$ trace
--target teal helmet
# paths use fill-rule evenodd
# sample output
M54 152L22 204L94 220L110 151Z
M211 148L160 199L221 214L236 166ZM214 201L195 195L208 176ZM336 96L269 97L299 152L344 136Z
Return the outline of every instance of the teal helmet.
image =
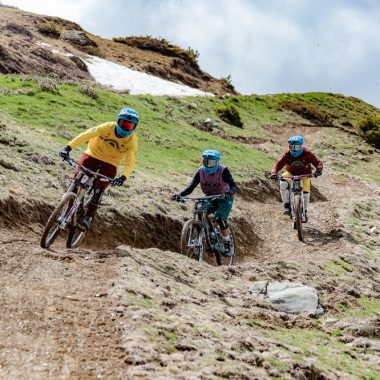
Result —
M288 142L289 146L289 150L290 154L294 157L298 157L299 156L303 153L304 149L304 140L302 136L293 136L289 138Z
M117 118L116 129L118 135L122 137L126 137L135 131L139 121L139 116L138 112L131 108L126 108L120 109L120 111ZM120 120L124 120L128 122L134 123L134 127L131 129L126 129L124 128L119 124Z
M216 172L220 166L221 156L220 152L216 150L207 150L203 152L202 157L202 170L207 174L212 174Z

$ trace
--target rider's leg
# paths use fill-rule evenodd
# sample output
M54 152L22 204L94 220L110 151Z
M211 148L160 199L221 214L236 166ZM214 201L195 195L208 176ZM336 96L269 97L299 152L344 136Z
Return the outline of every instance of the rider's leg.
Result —
M219 226L224 240L224 253L226 256L230 256L234 253L231 251L231 241L230 230L227 221L232 208L233 202L234 201L233 197L225 199L219 199L218 206L215 212L215 219Z
M290 211L290 198L289 185L287 181L281 180L280 183L280 192L284 208L284 212L287 213L291 212Z
M99 177L95 181L94 188L94 192L87 209L85 214L79 223L88 229L94 216L97 209L101 202L101 199L105 189L109 186L109 183L101 181ZM93 168L88 168L94 171L97 170L99 174L101 174L111 178L115 177L117 169L115 166L89 156L91 160L87 160ZM82 164L87 167L86 163Z

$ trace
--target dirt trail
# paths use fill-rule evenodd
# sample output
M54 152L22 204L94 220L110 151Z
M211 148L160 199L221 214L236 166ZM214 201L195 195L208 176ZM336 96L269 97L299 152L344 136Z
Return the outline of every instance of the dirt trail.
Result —
M190 286L184 273L177 273L166 257L164 269L152 269L152 260L146 258L139 264L130 264L127 258L117 257L115 251L97 251L88 249L66 250L62 243L49 250L39 248L41 226L34 225L27 229L0 229L0 307L2 311L0 315L0 378L57 379L127 378L134 375L149 379L149 371L159 372L161 367L167 367L170 360L177 361L180 367L190 360L186 354L168 357L168 352L159 354L153 349L157 337L145 338L135 329L140 318L144 318L141 308L154 301L155 291L160 289L161 305L170 310L181 304L185 298L178 295ZM327 168L323 176L313 182L328 201L310 203L309 222L305 226L305 242L298 241L296 231L292 230L289 218L282 215L282 203L273 201L269 203L241 201L241 211L249 213L255 224L251 227L260 240L259 249L252 247L252 254L246 256L231 273L227 273L225 268L208 269L210 278L201 277L199 267L195 279L209 289L203 293L198 291L192 302L198 305L205 303L215 303L215 294L212 289L212 277L220 278L220 285L235 275L236 299L231 303L225 297L223 290L215 307L219 314L212 320L204 319L202 323L213 323L218 320L218 334L227 336L225 328L219 323L234 314L233 304L244 290L255 277L255 271L263 268L269 272L275 265L294 267L299 275L309 268L320 268L323 276L323 263L348 253L358 242L347 232L344 222L347 218L347 211L354 201L374 196L374 188L355 179L338 177ZM180 319L189 314L189 310L172 312L171 317ZM259 378L270 378L272 372L269 368L260 372ZM248 364L254 367L262 366L257 357ZM165 279L171 277L170 287L162 289ZM134 270L139 271L140 283L134 281ZM237 338L229 336L221 345L221 351L227 345L226 341ZM190 343L181 347L185 351L194 349ZM164 275L158 281L154 274L155 270ZM125 290L138 298L125 298ZM149 285L153 296L148 294L144 283ZM149 360L159 366L144 366ZM245 334L234 325L240 338ZM244 299L241 306L244 311L248 306ZM149 313L146 330L153 317ZM170 378L163 368L162 378ZM206 371L202 378L214 377ZM135 353L127 352L130 347L135 347ZM190 367L186 367L190 379L192 372ZM240 378L225 374L221 377ZM224 310L226 305L231 306L231 310ZM174 263L178 254L173 252ZM186 339L195 339L190 334ZM133 287L139 283L139 290ZM194 315L195 324L198 317Z
M9 379L79 378L83 379L98 378L122 378L123 361L120 357L120 349L122 345L120 334L111 314L111 301L106 296L116 275L115 269L118 265L116 256L109 252L97 252L78 249L75 253L59 248L48 250L39 249L39 236L31 231L9 230L1 230L0 235L0 287L2 296L0 300L0 339L1 345L0 368L0 378Z

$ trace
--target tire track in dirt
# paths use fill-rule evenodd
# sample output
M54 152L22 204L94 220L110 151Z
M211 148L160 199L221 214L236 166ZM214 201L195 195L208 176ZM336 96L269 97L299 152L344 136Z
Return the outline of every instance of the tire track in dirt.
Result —
M25 231L13 230L0 230L0 245L0 287L1 291L0 306L0 339L1 345L0 368L0 378L63 379L123 378L123 369L127 368L120 353L122 346L121 336L112 314L109 293L112 288L112 280L116 275L115 266L118 259L109 252L98 252L82 250L70 251L58 247L50 251L38 248L39 236L29 233L25 242Z

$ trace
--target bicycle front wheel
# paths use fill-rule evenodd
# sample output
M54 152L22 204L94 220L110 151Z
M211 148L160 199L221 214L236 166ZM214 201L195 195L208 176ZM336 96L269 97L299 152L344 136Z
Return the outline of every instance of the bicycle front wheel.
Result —
M69 230L66 242L66 247L69 248L78 248L83 240L86 234L87 230L81 229L76 225L77 226L72 225ZM81 216L82 215L78 215L78 220Z
M298 195L296 195L294 199L295 213L296 225L298 238L301 242L303 239L303 233L302 214L302 206L301 197Z
M62 224L70 222L65 219L70 210L73 204L73 200L75 199L76 195L70 192L65 194L60 202L53 211L48 220L46 224L41 238L40 245L43 248L48 248L56 239L62 230Z
M215 249L215 257L217 265L234 265L236 261L236 249L234 233L233 229L230 225L229 227L230 231L230 248L231 256L225 256L223 255L224 249L224 240L220 231L219 226L214 227L218 229L219 229L218 234L219 237L220 235L219 244L219 249Z
M203 261L204 257L205 249L205 237L203 236L201 227L200 223L193 220L189 220L184 224L181 235L181 253L189 257L198 261Z

